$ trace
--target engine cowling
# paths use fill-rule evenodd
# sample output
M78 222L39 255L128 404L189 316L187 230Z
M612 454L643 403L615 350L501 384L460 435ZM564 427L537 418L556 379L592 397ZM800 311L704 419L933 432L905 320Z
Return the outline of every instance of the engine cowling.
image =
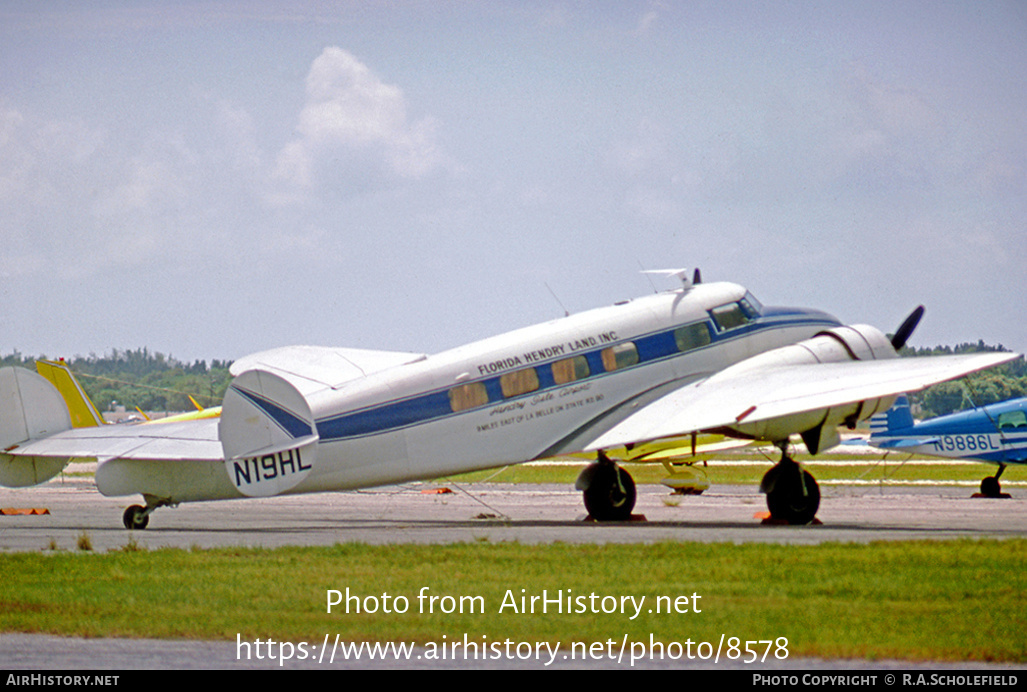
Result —
M776 366L813 364L863 360L879 360L899 357L888 338L878 329L869 325L852 325L832 328L798 343L778 348L753 357L733 367L734 374L744 373L748 369L760 370ZM860 421L868 419L876 413L887 410L895 402L893 396L852 403L847 405L732 426L733 430L747 437L775 442L786 440L791 433L799 432L812 455L838 444L840 440L837 429L840 424L852 428Z

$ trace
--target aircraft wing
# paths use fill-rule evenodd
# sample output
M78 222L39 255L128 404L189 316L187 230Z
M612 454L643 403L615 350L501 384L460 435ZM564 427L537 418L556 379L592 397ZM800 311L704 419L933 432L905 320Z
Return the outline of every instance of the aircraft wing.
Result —
M425 359L426 354L375 350L306 346L289 346L256 353L235 361L230 368L231 375L236 376L250 370L265 370L280 376L292 384L304 395L327 388L337 388L346 383L386 369Z
M101 463L112 458L172 461L183 460L224 461L224 455L218 433L218 419L211 418L206 420L169 423L158 426L143 424L110 425L87 428L74 428L42 439L29 441L4 452L12 456L66 458L92 458Z
M791 432L800 432L814 427L834 410L868 401L922 389L932 384L952 379L1017 358L1020 354L989 353L981 354L767 366L756 370L743 362L703 380L685 385L639 408L586 445L585 450L603 449L703 431L731 430L760 439L774 439L777 431L791 428Z

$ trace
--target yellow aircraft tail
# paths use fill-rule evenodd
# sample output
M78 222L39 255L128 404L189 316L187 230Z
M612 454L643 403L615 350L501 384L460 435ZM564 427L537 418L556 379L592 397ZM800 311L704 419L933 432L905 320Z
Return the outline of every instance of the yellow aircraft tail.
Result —
M92 427L104 425L105 421L66 364L62 361L38 360L36 364L37 372L55 386L62 397L69 411L73 428Z

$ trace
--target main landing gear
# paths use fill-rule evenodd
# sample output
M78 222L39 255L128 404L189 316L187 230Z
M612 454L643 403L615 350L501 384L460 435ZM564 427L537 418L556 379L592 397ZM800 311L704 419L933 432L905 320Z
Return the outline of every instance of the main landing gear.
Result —
M597 521L624 521L629 520L636 501L636 490L634 482L630 474L607 457L605 453L599 451L597 460L583 470L576 481L575 487L583 492L584 503L591 517Z
M820 497L819 487L812 475L803 469L790 457L782 446L782 459L764 475L759 490L767 495L767 503L771 516L771 520L785 522L789 524L802 525L811 523L819 507Z

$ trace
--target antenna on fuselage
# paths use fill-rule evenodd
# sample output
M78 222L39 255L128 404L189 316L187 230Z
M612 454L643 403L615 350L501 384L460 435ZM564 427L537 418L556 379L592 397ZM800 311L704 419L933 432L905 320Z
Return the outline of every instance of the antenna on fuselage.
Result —
M564 306L556 294L548 284L546 281L544 284L556 301L564 311L565 317L568 317L570 313Z
M645 270L644 266L640 260L637 261L639 265L641 273L646 274L646 277L650 284L653 290L654 294L660 293L652 280L648 275L650 273Z

